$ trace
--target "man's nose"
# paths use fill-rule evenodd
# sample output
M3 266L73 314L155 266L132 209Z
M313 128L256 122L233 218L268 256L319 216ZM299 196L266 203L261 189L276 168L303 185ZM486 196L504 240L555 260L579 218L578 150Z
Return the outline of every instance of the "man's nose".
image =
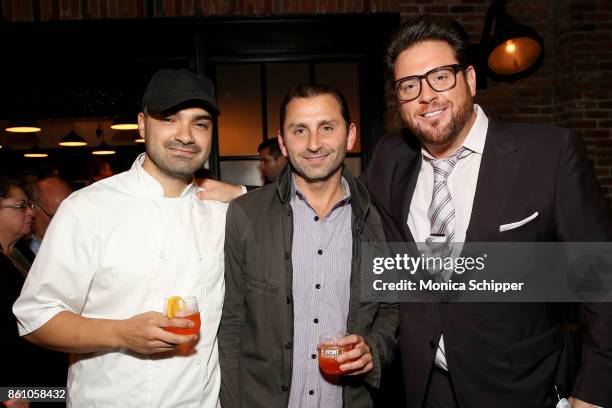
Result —
M308 139L308 141L307 148L312 151L316 151L320 149L321 145L321 141L319 131L314 131L316 132L310 132Z
M193 135L193 129L190 123L178 123L176 134L174 138L184 144L189 144L193 143L195 139Z
M437 93L429 84L426 79L422 79L421 82L421 92L419 96L419 102L426 103L430 103L430 102L438 97Z

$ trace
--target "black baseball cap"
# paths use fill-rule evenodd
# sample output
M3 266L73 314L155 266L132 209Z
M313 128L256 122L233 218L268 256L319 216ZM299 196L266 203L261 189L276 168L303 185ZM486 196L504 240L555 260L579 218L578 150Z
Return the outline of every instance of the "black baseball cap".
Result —
M161 69L153 75L144 93L142 101L142 109L146 108L154 112L167 112L178 106L192 101L200 103L216 117L221 113L217 106L213 84L209 78L197 74L189 70L185 69L172 70L170 69Z

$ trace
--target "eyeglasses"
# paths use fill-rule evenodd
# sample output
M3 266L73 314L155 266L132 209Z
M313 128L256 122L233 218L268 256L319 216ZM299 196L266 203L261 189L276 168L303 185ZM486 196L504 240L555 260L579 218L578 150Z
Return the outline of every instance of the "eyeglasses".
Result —
M34 201L32 201L32 204L38 208L41 211L50 219L52 219L54 215L55 214L51 214L44 209L40 204Z
M25 211L28 208L33 209L34 205L35 204L31 201L24 201L19 204L9 205L0 205L0 208L8 208L17 209Z
M425 79L431 88L437 92L443 92L453 88L456 84L456 72L466 70L467 66L455 64L437 67L431 70L422 75L407 76L399 79L394 82L394 88L397 95L401 102L409 102L418 98L422 89L422 80Z

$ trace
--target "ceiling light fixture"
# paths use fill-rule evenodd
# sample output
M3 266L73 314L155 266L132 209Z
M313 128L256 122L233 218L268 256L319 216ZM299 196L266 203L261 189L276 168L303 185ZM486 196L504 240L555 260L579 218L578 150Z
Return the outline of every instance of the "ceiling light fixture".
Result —
M544 53L544 43L539 34L532 29L519 23L506 12L506 5L504 0L493 0L488 9L481 38L482 60L482 67L486 68L486 74L497 81L513 81L528 76L540 67L543 61Z
M116 154L116 151L108 146L105 142L104 139L104 131L100 128L99 124L96 130L96 135L97 137L102 139L102 143L94 150L92 152L93 155L112 155Z
M79 135L73 130L71 130L68 134L63 137L62 138L58 144L58 145L66 147L78 147L84 146L88 145L84 138Z
M32 120L20 120L16 121L9 122L7 126L5 127L5 131L15 133L28 133L39 132L43 129L38 125L38 123Z
M32 149L31 149L23 154L24 157L29 158L45 158L49 156L48 153L39 148L37 144L35 143Z
M135 119L137 115L129 115L123 114L116 117L112 122L111 129L116 130L134 130L138 129L138 125Z

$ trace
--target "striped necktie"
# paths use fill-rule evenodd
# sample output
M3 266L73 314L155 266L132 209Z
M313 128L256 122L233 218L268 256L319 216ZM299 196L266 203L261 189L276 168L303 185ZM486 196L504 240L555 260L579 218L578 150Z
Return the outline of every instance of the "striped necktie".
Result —
M434 170L434 184L432 200L428 212L428 216L430 223L430 236L425 239L431 255L443 257L449 256L451 252L451 245L455 236L455 209L448 185L447 180L458 161L472 153L472 151L462 146L451 156L447 158L438 160L430 160Z

